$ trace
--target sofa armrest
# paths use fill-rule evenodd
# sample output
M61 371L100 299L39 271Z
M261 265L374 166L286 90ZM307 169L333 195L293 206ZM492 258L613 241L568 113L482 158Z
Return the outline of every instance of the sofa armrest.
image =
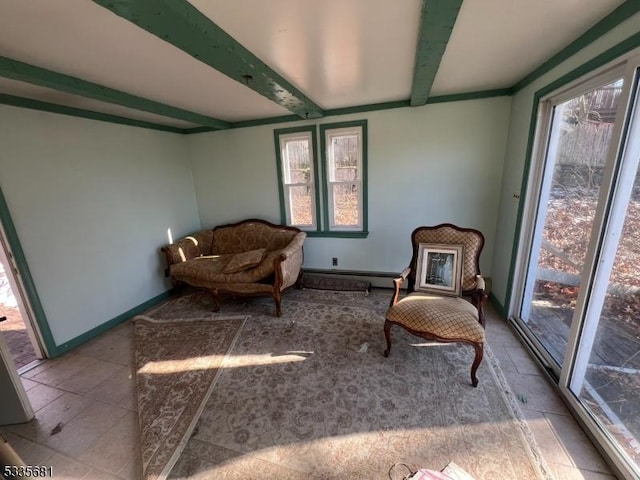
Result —
M303 243L306 237L307 236L305 232L298 232L294 237L290 243L284 248L280 252L280 256L281 260L285 260L297 251L302 249Z
M299 232L287 246L281 250L275 260L276 280L276 286L280 291L294 284L298 279L303 261L303 243L306 236L306 232Z
M169 267L170 266L177 263L184 262L200 256L209 254L210 246L204 245L203 238L202 240L203 233L199 232L192 235L184 237L171 244L167 245L160 250L165 253Z

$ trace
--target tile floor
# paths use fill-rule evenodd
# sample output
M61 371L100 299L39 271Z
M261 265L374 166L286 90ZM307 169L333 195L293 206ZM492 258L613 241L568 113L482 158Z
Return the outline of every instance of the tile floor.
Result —
M137 479L140 475L137 420L133 371L133 341L131 324L125 323L59 358L45 362L21 376L36 415L34 420L26 424L0 427L0 434L9 441L27 464L53 466L55 479ZM487 329L488 343L501 364L508 381L516 395L523 394L528 398L522 409L550 468L558 480L602 480L615 478L605 462L573 419L558 396L502 318L489 309Z

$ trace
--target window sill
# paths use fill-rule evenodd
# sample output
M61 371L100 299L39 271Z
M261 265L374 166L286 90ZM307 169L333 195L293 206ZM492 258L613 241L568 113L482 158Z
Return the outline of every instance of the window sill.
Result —
M369 233L368 231L305 231L308 237L315 237L338 238L367 238Z

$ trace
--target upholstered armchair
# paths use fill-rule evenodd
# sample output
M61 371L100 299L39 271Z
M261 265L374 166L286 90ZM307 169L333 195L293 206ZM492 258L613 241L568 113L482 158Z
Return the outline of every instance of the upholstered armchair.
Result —
M479 259L484 243L484 237L481 232L468 228L461 228L451 224L442 224L435 226L420 226L413 231L411 238L413 252L410 264L394 281L394 294L386 314L384 329L387 346L383 356L388 357L391 347L391 327L397 325L414 335L428 340L447 343L460 342L473 346L475 355L471 368L471 380L474 387L478 384L476 372L483 358L485 338L483 305L487 298L484 279L480 274ZM407 295L400 299L401 285L408 280Z

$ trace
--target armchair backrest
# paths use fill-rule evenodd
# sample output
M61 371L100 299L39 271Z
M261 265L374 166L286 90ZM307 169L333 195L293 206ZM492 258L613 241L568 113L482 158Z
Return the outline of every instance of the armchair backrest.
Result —
M415 229L412 234L412 247L413 251L410 265L411 271L408 277L408 282L409 291L413 290L415 283L415 279L417 267L419 244L424 243L458 245L463 245L462 287L463 293L474 289L476 279L476 275L480 274L479 263L480 254L483 248L485 239L483 235L480 231L469 228L463 228L450 224L442 224L434 226L422 226Z

